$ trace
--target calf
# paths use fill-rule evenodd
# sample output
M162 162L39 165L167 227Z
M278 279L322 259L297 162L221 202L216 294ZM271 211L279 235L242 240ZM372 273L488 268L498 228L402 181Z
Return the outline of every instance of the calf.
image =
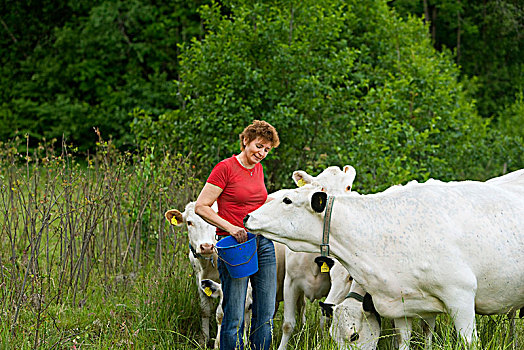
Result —
M174 209L168 210L165 214L166 219L172 224L176 226L187 225L189 244L189 259L192 266L197 287L202 315L202 319L201 342L207 345L210 339L209 332L210 317L213 310L213 298L219 298L219 304L221 304L222 294L217 266L217 255L214 249L216 242L215 236L216 232L214 227L206 222L194 212L194 208L195 202L191 202L186 205L184 213ZM215 348L218 348L220 330L220 326L223 314L220 307L216 312L217 324L219 328L215 342Z
M350 291L343 301L334 307L333 315L333 321L330 329L330 333L332 337L337 343L340 349L346 349L355 347L365 350L372 350L376 349L380 332L381 318L374 306L372 298L357 282L353 281ZM435 317L424 317L423 330L425 338L425 348L431 348L432 342L432 336L436 321ZM411 320L407 319L404 325L395 323L399 328L400 344L405 344L409 341L411 334Z

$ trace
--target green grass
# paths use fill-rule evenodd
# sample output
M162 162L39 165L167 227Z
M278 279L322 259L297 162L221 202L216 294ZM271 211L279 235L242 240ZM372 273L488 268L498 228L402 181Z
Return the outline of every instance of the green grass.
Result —
M113 276L109 285L92 277L82 298L73 305L70 293L59 303L52 300L45 300L38 325L35 301L25 300L16 325L13 331L3 321L0 330L0 338L3 348L31 349L35 347L36 331L39 330L37 348L48 349L181 349L200 349L198 342L200 325L198 296L187 254L187 241L183 236L174 255L175 259L172 266L159 267L153 264L142 266L137 273L126 278ZM307 321L305 325L298 324L289 345L288 349L336 349L326 330L319 329L320 312L317 303L307 302ZM512 349L508 331L509 323L506 316L476 316L481 343L480 349ZM433 349L459 349L451 321L447 314L438 317ZM385 319L379 349L394 349L391 322ZM282 313L282 303L274 321L274 349L278 346L281 335ZM423 349L423 339L421 335L420 322L416 322L412 339L412 349ZM516 327L520 345L524 343L524 321L518 318ZM2 316L9 316L8 305L4 302L2 306ZM216 327L213 319L211 333L215 337Z
M182 209L188 201L195 198L201 184L194 179L191 166L180 156L157 154L120 155L106 143L101 143L101 151L85 161L85 166L79 166L64 152L61 157L46 156L45 162L35 154L27 164L20 164L15 160L23 158L9 150L0 150L0 311L0 349L199 349L200 323L199 299L188 258L187 235L183 231L172 232L163 218L163 212L170 208ZM297 324L288 349L337 349L326 330L319 329L320 313L318 302L307 303L306 324ZM512 349L507 316L477 316L480 349ZM459 349L452 323L447 314L438 317L433 349ZM391 322L385 319L378 349L394 349L394 337ZM274 350L280 343L283 305L281 305L274 321ZM421 350L423 343L419 322L415 323L412 348ZM518 344L524 347L524 320L516 319ZM216 337L216 324L212 316L211 336Z

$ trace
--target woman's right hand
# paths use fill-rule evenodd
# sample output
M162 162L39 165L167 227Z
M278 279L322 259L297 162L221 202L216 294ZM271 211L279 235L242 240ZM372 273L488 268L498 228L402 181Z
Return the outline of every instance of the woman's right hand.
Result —
M243 243L247 241L247 233L245 229L241 227L235 226L233 226L229 231L230 235L234 237L238 243Z

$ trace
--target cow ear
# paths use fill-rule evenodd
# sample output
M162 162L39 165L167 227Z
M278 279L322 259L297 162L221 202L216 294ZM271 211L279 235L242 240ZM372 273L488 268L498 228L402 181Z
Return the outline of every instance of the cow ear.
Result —
M366 295L364 295L364 301L362 301L362 308L367 312L374 312L375 310L375 306L373 303L373 299L369 293L366 293Z
M172 209L165 212L165 217L168 222L173 225L176 226L182 225L184 222L182 213L178 210L176 209Z
M322 269L322 265L326 264L327 266L327 270L326 272L329 272L335 263L335 261L329 257L325 256L317 256L315 259L315 264L317 264L319 269L323 272Z
M313 178L307 172L300 170L296 171L294 171L292 177L294 181L298 187L301 187L312 182Z
M344 173L345 173L347 178L350 179L352 184L356 176L356 171L354 167L350 165L345 165L343 168Z
M319 213L323 212L326 206L327 202L327 194L324 192L316 192L312 195L311 199L311 203L312 209L318 213Z
M355 174L356 176L356 171L353 166L349 165L345 165L343 168L344 173Z
M368 293L366 293L363 300L363 307L364 311L369 312L376 312L371 295Z
M320 269L324 263L328 266L329 270L334 266L334 260L328 257L322 256L317 256L314 261L318 266Z

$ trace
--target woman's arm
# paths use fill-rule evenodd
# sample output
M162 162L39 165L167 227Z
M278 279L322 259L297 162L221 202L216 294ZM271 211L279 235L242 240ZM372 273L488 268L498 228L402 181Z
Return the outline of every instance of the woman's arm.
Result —
M247 241L247 233L244 228L233 225L226 220L220 217L211 207L223 190L219 187L210 183L206 183L199 195L195 205L195 213L202 217L207 222L229 233L240 243Z

